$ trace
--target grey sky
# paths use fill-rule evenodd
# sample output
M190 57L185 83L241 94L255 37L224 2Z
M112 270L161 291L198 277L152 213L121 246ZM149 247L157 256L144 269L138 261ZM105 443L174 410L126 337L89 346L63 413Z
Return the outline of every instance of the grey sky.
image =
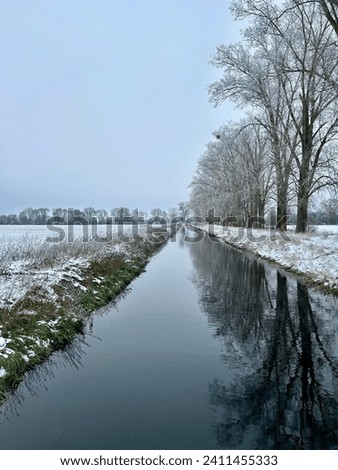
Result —
M188 197L188 186L199 158L213 130L235 115L230 104L216 110L208 103L207 86L220 74L207 63L217 44L237 40L240 25L232 21L228 11L228 1L220 0L0 0L0 101L0 154L1 164L0 213L15 212L26 207L92 207L109 209L120 205L148 210L153 207L167 208Z

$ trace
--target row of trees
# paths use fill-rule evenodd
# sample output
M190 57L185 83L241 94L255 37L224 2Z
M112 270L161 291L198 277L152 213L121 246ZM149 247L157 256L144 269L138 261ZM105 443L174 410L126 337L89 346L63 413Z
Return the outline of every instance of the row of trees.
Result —
M115 223L146 221L150 219L160 221L164 220L167 222L172 221L176 218L181 218L185 219L188 213L188 207L186 202L180 202L177 208L173 207L166 211L159 208L153 208L150 212L140 211L137 209L131 210L125 207L112 208L109 212L104 209L97 209L89 207L82 210L78 209L74 209L56 208L51 210L47 208L38 208L36 209L29 207L22 211L18 214L0 215L0 225L45 225L51 217L60 219L65 224L74 217L85 219L89 224L94 222L100 224L106 224L109 216Z
M338 6L336 2L288 0L282 4L268 0L240 0L232 2L231 9L235 19L246 19L249 23L243 33L243 40L239 43L219 46L211 60L212 64L223 70L223 76L209 87L210 100L216 107L229 99L246 110L246 117L238 123L230 123L220 128L214 135L216 139L208 144L205 152L200 159L191 186L191 208L200 216L213 207L221 217L235 217L239 224L247 225L266 216L268 206L275 205L277 214L277 228L286 230L288 207L294 204L297 209L296 232L304 232L307 226L310 198L319 191L337 188L338 74L337 35L333 26L337 20Z

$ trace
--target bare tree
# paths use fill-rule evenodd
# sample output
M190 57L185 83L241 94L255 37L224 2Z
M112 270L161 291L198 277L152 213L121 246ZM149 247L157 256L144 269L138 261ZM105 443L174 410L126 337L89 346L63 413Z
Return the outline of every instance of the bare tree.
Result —
M305 232L307 225L309 198L317 191L328 185L336 184L331 175L335 160L333 153L333 143L338 131L337 106L338 58L332 31L326 19L318 13L318 5L314 2L300 2L296 5L289 1L289 9L281 9L278 16L278 8L269 6L261 17L255 20L256 28L253 33L257 34L257 27L269 37L270 48L265 49L267 59L271 61L282 85L282 90L296 138L292 152L296 166L297 209L297 232Z
M338 37L338 0L317 0L320 5L327 19L330 23L336 34Z
M328 224L333 225L338 223L338 204L337 191L333 190L332 190L328 192L328 196L322 201L321 206L321 213L322 221L323 221Z
M254 44L256 49L252 47L252 41L247 38L246 44L222 45L217 48L217 53L212 57L211 64L223 69L223 77L209 87L210 99L217 107L228 98L242 106L248 106L252 109L258 123L265 128L271 145L272 159L276 173L277 201L277 227L282 230L286 230L287 216L287 208L289 185L293 156L292 147L295 139L291 137L290 116L284 96L281 82L276 74L272 63L264 56L259 48L260 44Z
M172 207L167 210L169 221L170 222L174 221L176 220L179 214L178 209L176 207Z
M270 20L273 21L279 19L285 12L289 12L293 8L302 5L307 5L311 3L315 3L319 5L323 14L329 22L338 37L338 0L293 0L279 11L278 14L273 17L269 16ZM254 15L257 16L264 16L269 7L271 13L271 2L268 0L236 0L231 2L231 9L235 15L236 18L241 18Z
M290 177L293 173L297 191L297 231L302 232L306 230L309 199L313 193L327 185L336 183L329 174L335 162L332 146L337 133L337 81L338 58L332 30L324 16L318 14L318 2L286 2L280 7L274 2L263 0L245 0L232 2L232 9L238 17L248 17L253 21L244 33L245 45L220 46L211 63L224 69L224 77L210 87L211 100L217 105L228 98L242 105L249 105L262 110L261 124L266 126L274 151L277 182L277 226L283 229L286 225L286 204Z
M185 201L183 201L178 204L178 209L179 213L182 218L183 222L189 217L190 211L189 203Z
M337 83L338 78L337 69L338 59L334 42L326 20L318 16L317 5L307 5L303 4L290 11L288 20L283 31L280 27L278 33L283 38L286 46L282 66L287 72L283 74L283 88L294 127L300 140L300 151L295 153L298 177L297 184L297 217L296 232L304 232L307 226L308 206L311 195L327 185L335 184L330 175L330 168L334 163L335 159L331 157L330 145L334 140L338 132L337 103L337 95L335 89L321 76L328 75Z
M197 169L191 185L192 190L190 204L196 214L205 217L211 209L215 210L217 216L223 219L225 224L231 220L232 224L252 226L255 221L259 227L264 224L265 208L274 183L273 170L271 163L271 152L266 133L263 128L255 122L244 120L237 124L229 124L221 128L215 133L217 140L209 143L205 152L199 160Z
M83 210L84 215L87 220L87 221L90 225L92 222L93 217L97 217L97 211L92 207L88 207Z
M162 221L163 219L166 220L168 216L166 211L163 210L159 208L155 208L150 211L151 217L157 221Z

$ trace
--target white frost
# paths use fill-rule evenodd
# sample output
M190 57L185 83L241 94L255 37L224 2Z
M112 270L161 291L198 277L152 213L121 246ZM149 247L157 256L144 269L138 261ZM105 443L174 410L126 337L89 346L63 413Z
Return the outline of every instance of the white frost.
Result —
M4 350L2 349L6 348L6 345L11 342L11 339L5 338L1 336L0 337L0 350Z

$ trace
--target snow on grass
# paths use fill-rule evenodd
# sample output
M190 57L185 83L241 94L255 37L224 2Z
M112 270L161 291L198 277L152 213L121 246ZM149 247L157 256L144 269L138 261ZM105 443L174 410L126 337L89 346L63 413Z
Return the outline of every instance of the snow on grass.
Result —
M314 281L329 288L338 288L338 230L331 229L327 231L323 230L317 230L304 234L296 234L292 231L282 234L275 230L261 229L248 229L232 227L213 226L211 227L207 224L194 224L207 233L213 233L217 238L228 242L237 247L245 249L261 257L274 261L283 267L306 275Z
M71 282L73 288L82 291L87 289L80 283L83 279L82 272L89 264L90 260L109 254L116 254L128 256L128 249L125 243L120 243L116 236L112 242L97 242L91 239L87 242L82 240L82 226L74 225L74 233L78 238L72 243L65 241L56 243L46 241L46 237L54 234L42 226L0 226L0 308L7 308L12 306L33 289L37 289L45 295L49 300L54 301L56 297L53 286L58 284L63 280ZM133 226L123 226L123 233L125 237L132 237ZM145 226L138 226L138 232L141 237L145 235ZM98 233L104 237L106 226L98 226ZM63 227L66 233L67 227Z
M8 342L10 342L10 339L6 339L1 336L0 337L0 351L4 348L5 348ZM1 334L1 330L0 332Z

